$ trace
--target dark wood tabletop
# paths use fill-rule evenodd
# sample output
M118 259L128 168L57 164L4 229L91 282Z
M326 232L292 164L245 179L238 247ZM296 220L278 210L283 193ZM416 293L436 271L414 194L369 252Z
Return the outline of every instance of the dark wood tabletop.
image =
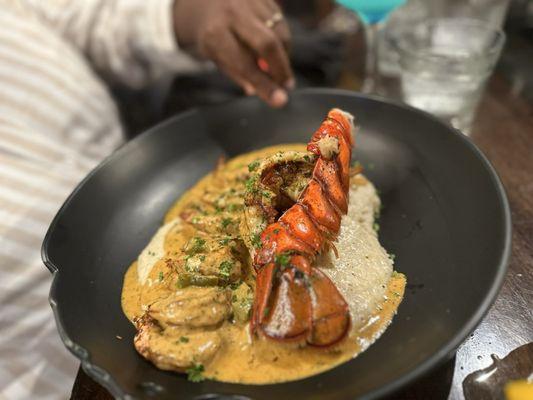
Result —
M471 134L472 139L486 155L497 171L505 187L511 207L513 224L512 253L508 273L498 298L479 326L459 348L455 358L400 392L393 395L388 399L451 399L489 399L488 394L475 386L463 388L464 383L476 381L467 375L487 367L493 362L491 355L503 358L515 349L533 342L533 102L522 85L513 78L518 73L508 69L499 69L491 79L480 105ZM111 395L103 388L86 375L80 367L72 392L72 399L112 399ZM533 351L531 343L528 348L523 347L515 352L505 370L508 378L526 377L533 372ZM354 88L358 83L348 76L341 80L341 87Z

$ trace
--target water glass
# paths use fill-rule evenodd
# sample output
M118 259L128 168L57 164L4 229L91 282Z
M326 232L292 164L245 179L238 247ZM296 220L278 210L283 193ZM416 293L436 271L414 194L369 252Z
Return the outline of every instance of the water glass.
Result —
M451 18L453 19L435 19L417 23L401 30L397 34L395 44L399 57L401 73L401 83L404 101L416 107L432 113L450 123L465 134L469 133L471 124L486 81L499 57L505 38L503 31L490 23L471 19Z

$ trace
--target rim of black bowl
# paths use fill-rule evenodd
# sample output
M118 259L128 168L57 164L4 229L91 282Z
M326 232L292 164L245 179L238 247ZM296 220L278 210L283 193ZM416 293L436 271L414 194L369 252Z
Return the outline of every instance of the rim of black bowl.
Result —
M409 372L384 386L371 391L360 397L362 399L375 399L392 393L430 372L449 358L481 321L494 302L504 281L511 252L512 225L510 208L504 187L495 169L482 152L467 136L443 122L433 115L404 103L392 100L376 95L366 95L358 92L341 89L325 88L296 89L297 93L337 95L365 99L369 99L389 104L418 114L448 128L451 134L455 135L467 146L483 165L496 189L499 203L503 211L504 221L504 237L503 250L499 259L495 278L476 311L458 332L443 346L427 359L419 364ZM133 139L125 143L96 166L76 187L63 203L50 225L45 236L41 249L41 256L45 265L53 275L49 296L49 300L54 316L59 334L66 348L80 360L82 368L90 377L103 386L116 398L127 400L135 399L135 397L125 392L106 370L92 363L90 352L70 339L63 327L59 306L55 298L56 287L59 268L48 258L48 244L51 234L63 212L80 189L90 178L115 158L128 150L130 146L134 146L138 140L157 131L159 127L170 122L184 118L200 109L196 107L176 115L159 123ZM212 108L234 102L245 102L248 98L241 98L227 101L217 105L205 107Z

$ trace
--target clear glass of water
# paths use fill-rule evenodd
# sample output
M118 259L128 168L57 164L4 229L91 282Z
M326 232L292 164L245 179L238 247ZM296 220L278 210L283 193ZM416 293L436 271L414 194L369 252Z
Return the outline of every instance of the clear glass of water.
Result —
M401 82L404 101L416 107L429 112L448 122L465 134L469 133L473 118L487 79L491 74L498 59L505 40L505 35L502 30L486 22L469 19L453 18L451 19L434 19L417 23L399 30L394 44L398 53L401 71Z

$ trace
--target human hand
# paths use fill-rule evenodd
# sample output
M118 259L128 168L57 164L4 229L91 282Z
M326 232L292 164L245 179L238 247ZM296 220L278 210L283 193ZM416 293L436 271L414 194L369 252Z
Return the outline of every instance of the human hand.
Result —
M290 32L278 6L274 0L174 0L174 26L179 45L215 62L220 69L242 87L246 94L251 95L255 94L271 106L280 108L288 101L287 90L294 88L294 80L287 52L290 36Z

